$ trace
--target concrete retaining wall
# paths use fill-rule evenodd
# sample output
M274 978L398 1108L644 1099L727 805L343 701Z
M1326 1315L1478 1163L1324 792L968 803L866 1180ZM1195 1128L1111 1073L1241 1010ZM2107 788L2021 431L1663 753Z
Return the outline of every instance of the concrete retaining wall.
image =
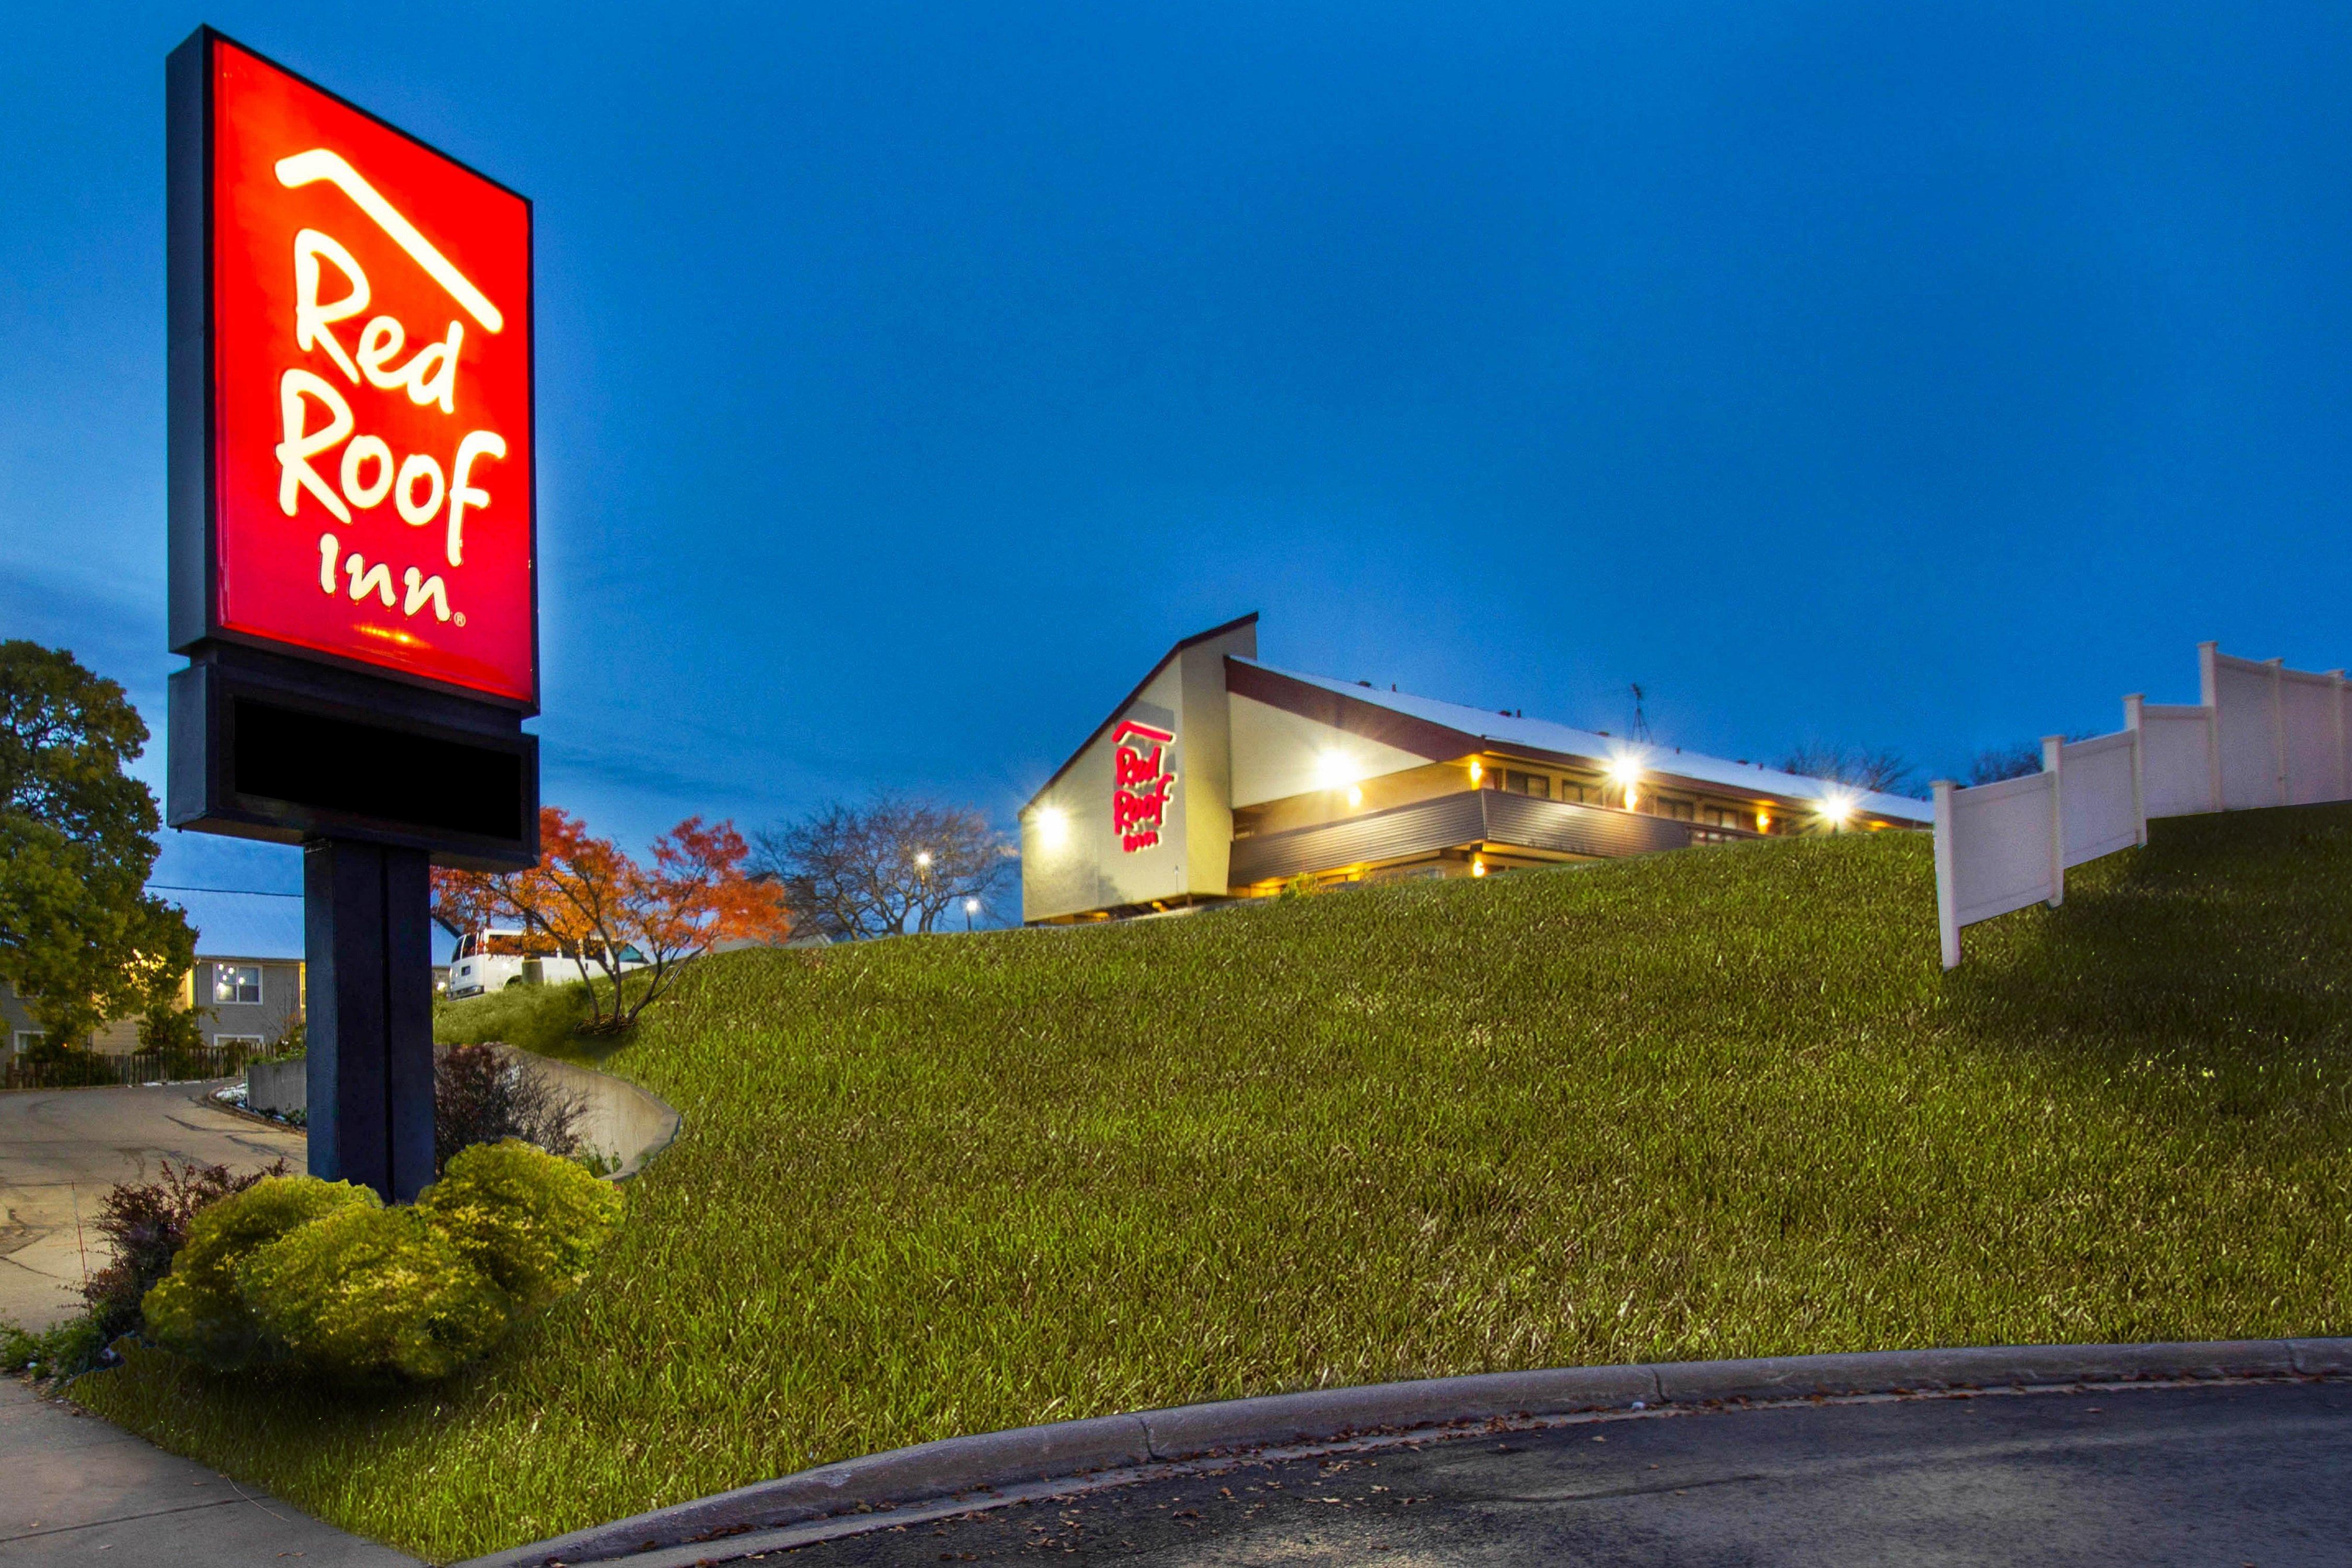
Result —
M583 1143L616 1166L615 1177L632 1176L675 1138L682 1122L679 1113L638 1086L587 1068L498 1046L502 1054L581 1103L584 1111L578 1125ZM281 1114L307 1108L307 1061L299 1058L285 1062L251 1064L247 1068L247 1108L255 1112Z
M650 1158L667 1146L678 1131L682 1120L678 1112L650 1093L623 1079L583 1067L500 1047L502 1052L584 1106L579 1127L583 1143L617 1164L615 1177L633 1176Z
M247 1109L260 1113L284 1115L294 1110L307 1110L307 1059L299 1058L288 1061L250 1063L246 1068Z

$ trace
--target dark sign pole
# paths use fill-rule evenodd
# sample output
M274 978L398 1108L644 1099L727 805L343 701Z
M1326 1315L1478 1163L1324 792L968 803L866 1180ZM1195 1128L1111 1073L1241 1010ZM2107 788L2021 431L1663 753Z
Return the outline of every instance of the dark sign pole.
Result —
M427 857L423 851L329 837L306 843L303 855L308 999L306 1080L310 1110L309 1168L312 1176L364 1183L390 1201L407 1202L432 1178L434 1157L432 991Z
M538 710L530 211L528 200L208 28L199 28L167 61L171 646L191 662L171 677L168 818L173 826L303 847L310 1172L406 1202L434 1177L431 867L517 869L538 860L538 750L520 722Z

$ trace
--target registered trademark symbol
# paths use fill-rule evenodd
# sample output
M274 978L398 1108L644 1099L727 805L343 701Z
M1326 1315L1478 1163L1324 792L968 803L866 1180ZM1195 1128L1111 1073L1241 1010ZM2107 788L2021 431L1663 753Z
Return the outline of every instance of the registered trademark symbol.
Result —
M461 627L467 624L465 613L461 611L454 614L453 620L455 625Z

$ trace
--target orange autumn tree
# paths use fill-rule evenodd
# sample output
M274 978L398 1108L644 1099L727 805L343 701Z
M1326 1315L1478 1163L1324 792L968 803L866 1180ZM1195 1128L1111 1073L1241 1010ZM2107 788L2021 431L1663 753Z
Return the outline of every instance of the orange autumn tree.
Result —
M781 941L791 930L781 892L772 882L744 875L750 847L730 824L689 817L653 842L650 866L642 865L609 840L590 836L583 820L547 805L541 812L541 857L536 867L500 874L436 868L432 874L435 916L459 931L512 921L575 963L584 982L593 966L610 983L609 1011L596 986L588 986L590 1016L583 1033L617 1034L667 990L686 962L733 940ZM621 983L625 952L633 948L642 962L625 990Z

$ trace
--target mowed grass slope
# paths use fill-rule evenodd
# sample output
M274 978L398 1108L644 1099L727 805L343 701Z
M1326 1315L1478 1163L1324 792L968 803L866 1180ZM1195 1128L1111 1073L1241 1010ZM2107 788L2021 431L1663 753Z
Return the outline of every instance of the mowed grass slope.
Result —
M710 961L611 1063L684 1110L686 1136L634 1184L628 1225L592 1285L489 1366L436 1391L359 1396L205 1380L150 1353L76 1390L96 1409L351 1528L447 1560L870 1450L993 1427L1278 1390L1530 1366L2004 1342L2155 1340L2352 1332L2352 810L2313 809L2159 824L2156 845L2078 871L2063 910L2032 910L1970 932L1970 964L1948 978L1937 967L1929 840L1888 835L1704 850L1574 870L1383 889L1075 933L1011 932Z

